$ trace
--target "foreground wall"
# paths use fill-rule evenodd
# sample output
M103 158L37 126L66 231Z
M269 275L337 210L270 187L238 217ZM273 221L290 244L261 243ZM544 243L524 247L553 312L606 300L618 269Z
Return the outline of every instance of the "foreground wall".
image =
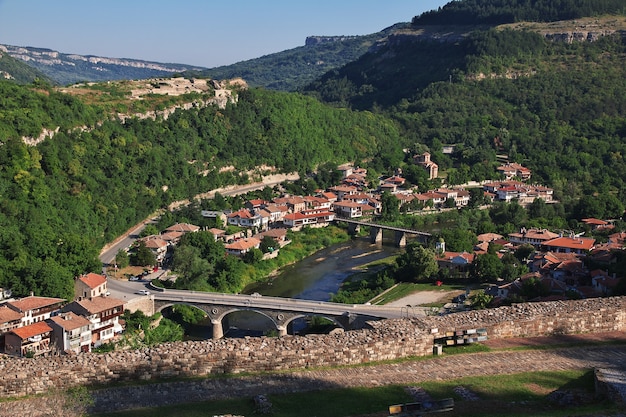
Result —
M372 329L327 335L295 336L213 340L165 344L152 348L99 354L89 353L77 355L27 359L4 357L0 364L0 397L17 397L80 385L108 385L117 382L127 382L228 373L255 372L350 365L410 357L432 355L435 338L451 330L475 328L486 328L489 338L520 337L575 333L622 331L626 329L626 297L576 301L523 304L495 309L452 314L447 316L371 322Z

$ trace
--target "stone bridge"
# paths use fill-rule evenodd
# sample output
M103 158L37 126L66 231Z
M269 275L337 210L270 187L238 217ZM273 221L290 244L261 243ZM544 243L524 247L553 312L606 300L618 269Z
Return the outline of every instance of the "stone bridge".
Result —
M213 326L213 339L219 339L224 336L222 323L224 319L228 314L238 311L253 311L271 320L281 336L287 335L287 329L289 324L296 319L311 316L322 316L329 319L346 330L352 330L365 327L368 321L390 318L413 317L426 314L421 309L402 307L378 306L355 304L345 304L275 297L248 295L225 294L163 289L154 287L155 293L151 297L154 304L154 312L161 311L170 306L183 304L193 306L205 312L210 319Z
M395 235L394 243L398 247L402 247L406 246L406 236L409 235L416 236L420 242L425 243L432 235L428 233L415 230L373 223L341 218L335 218L335 222L342 222L347 223L349 232L353 234L357 232L361 226L366 226L370 228L370 239L371 243L378 243L382 241L383 237L383 230L389 230L394 231Z

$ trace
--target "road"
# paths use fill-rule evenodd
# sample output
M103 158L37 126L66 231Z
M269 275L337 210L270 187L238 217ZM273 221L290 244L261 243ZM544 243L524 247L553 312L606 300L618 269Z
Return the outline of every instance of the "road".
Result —
M138 238L141 232L145 227L149 223L158 219L152 216L135 226L114 241L108 244L103 248L99 257L100 261L106 266L112 263L117 253L121 249L125 249L131 246L134 241ZM214 190L197 196L196 198L212 198L218 192L223 195L228 196L232 196L246 193L250 191L260 190L267 186L272 187L287 180L294 180L298 178L296 173L291 175L278 175L272 176L260 183L237 186ZM170 210L190 203L187 200L170 204ZM105 270L102 272L106 274Z
M168 289L153 292L154 300L188 302L211 303L248 308L262 308L289 312L293 311L314 314L344 315L355 314L383 318L399 318L418 315L424 315L431 309L414 307L410 308L398 306L355 304L346 304L277 297L234 294L210 293Z

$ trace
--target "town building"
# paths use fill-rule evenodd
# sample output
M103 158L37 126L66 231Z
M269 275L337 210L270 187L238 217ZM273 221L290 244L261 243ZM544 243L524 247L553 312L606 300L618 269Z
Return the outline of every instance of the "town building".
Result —
M89 273L77 278L75 282L75 298L91 298L106 295L108 291L107 288L107 277L101 274Z

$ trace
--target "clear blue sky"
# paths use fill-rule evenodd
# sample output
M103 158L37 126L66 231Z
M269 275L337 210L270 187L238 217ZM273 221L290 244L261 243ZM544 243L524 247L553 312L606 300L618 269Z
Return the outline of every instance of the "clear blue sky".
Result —
M65 53L120 58L129 58L168 63L178 63L208 67L214 67L254 58L304 45L305 37L313 35L361 35L373 33L399 22L408 22L416 15L445 5L449 0L234 0L227 1L201 0L179 0L175 1L153 0L0 0L0 44L46 48Z

